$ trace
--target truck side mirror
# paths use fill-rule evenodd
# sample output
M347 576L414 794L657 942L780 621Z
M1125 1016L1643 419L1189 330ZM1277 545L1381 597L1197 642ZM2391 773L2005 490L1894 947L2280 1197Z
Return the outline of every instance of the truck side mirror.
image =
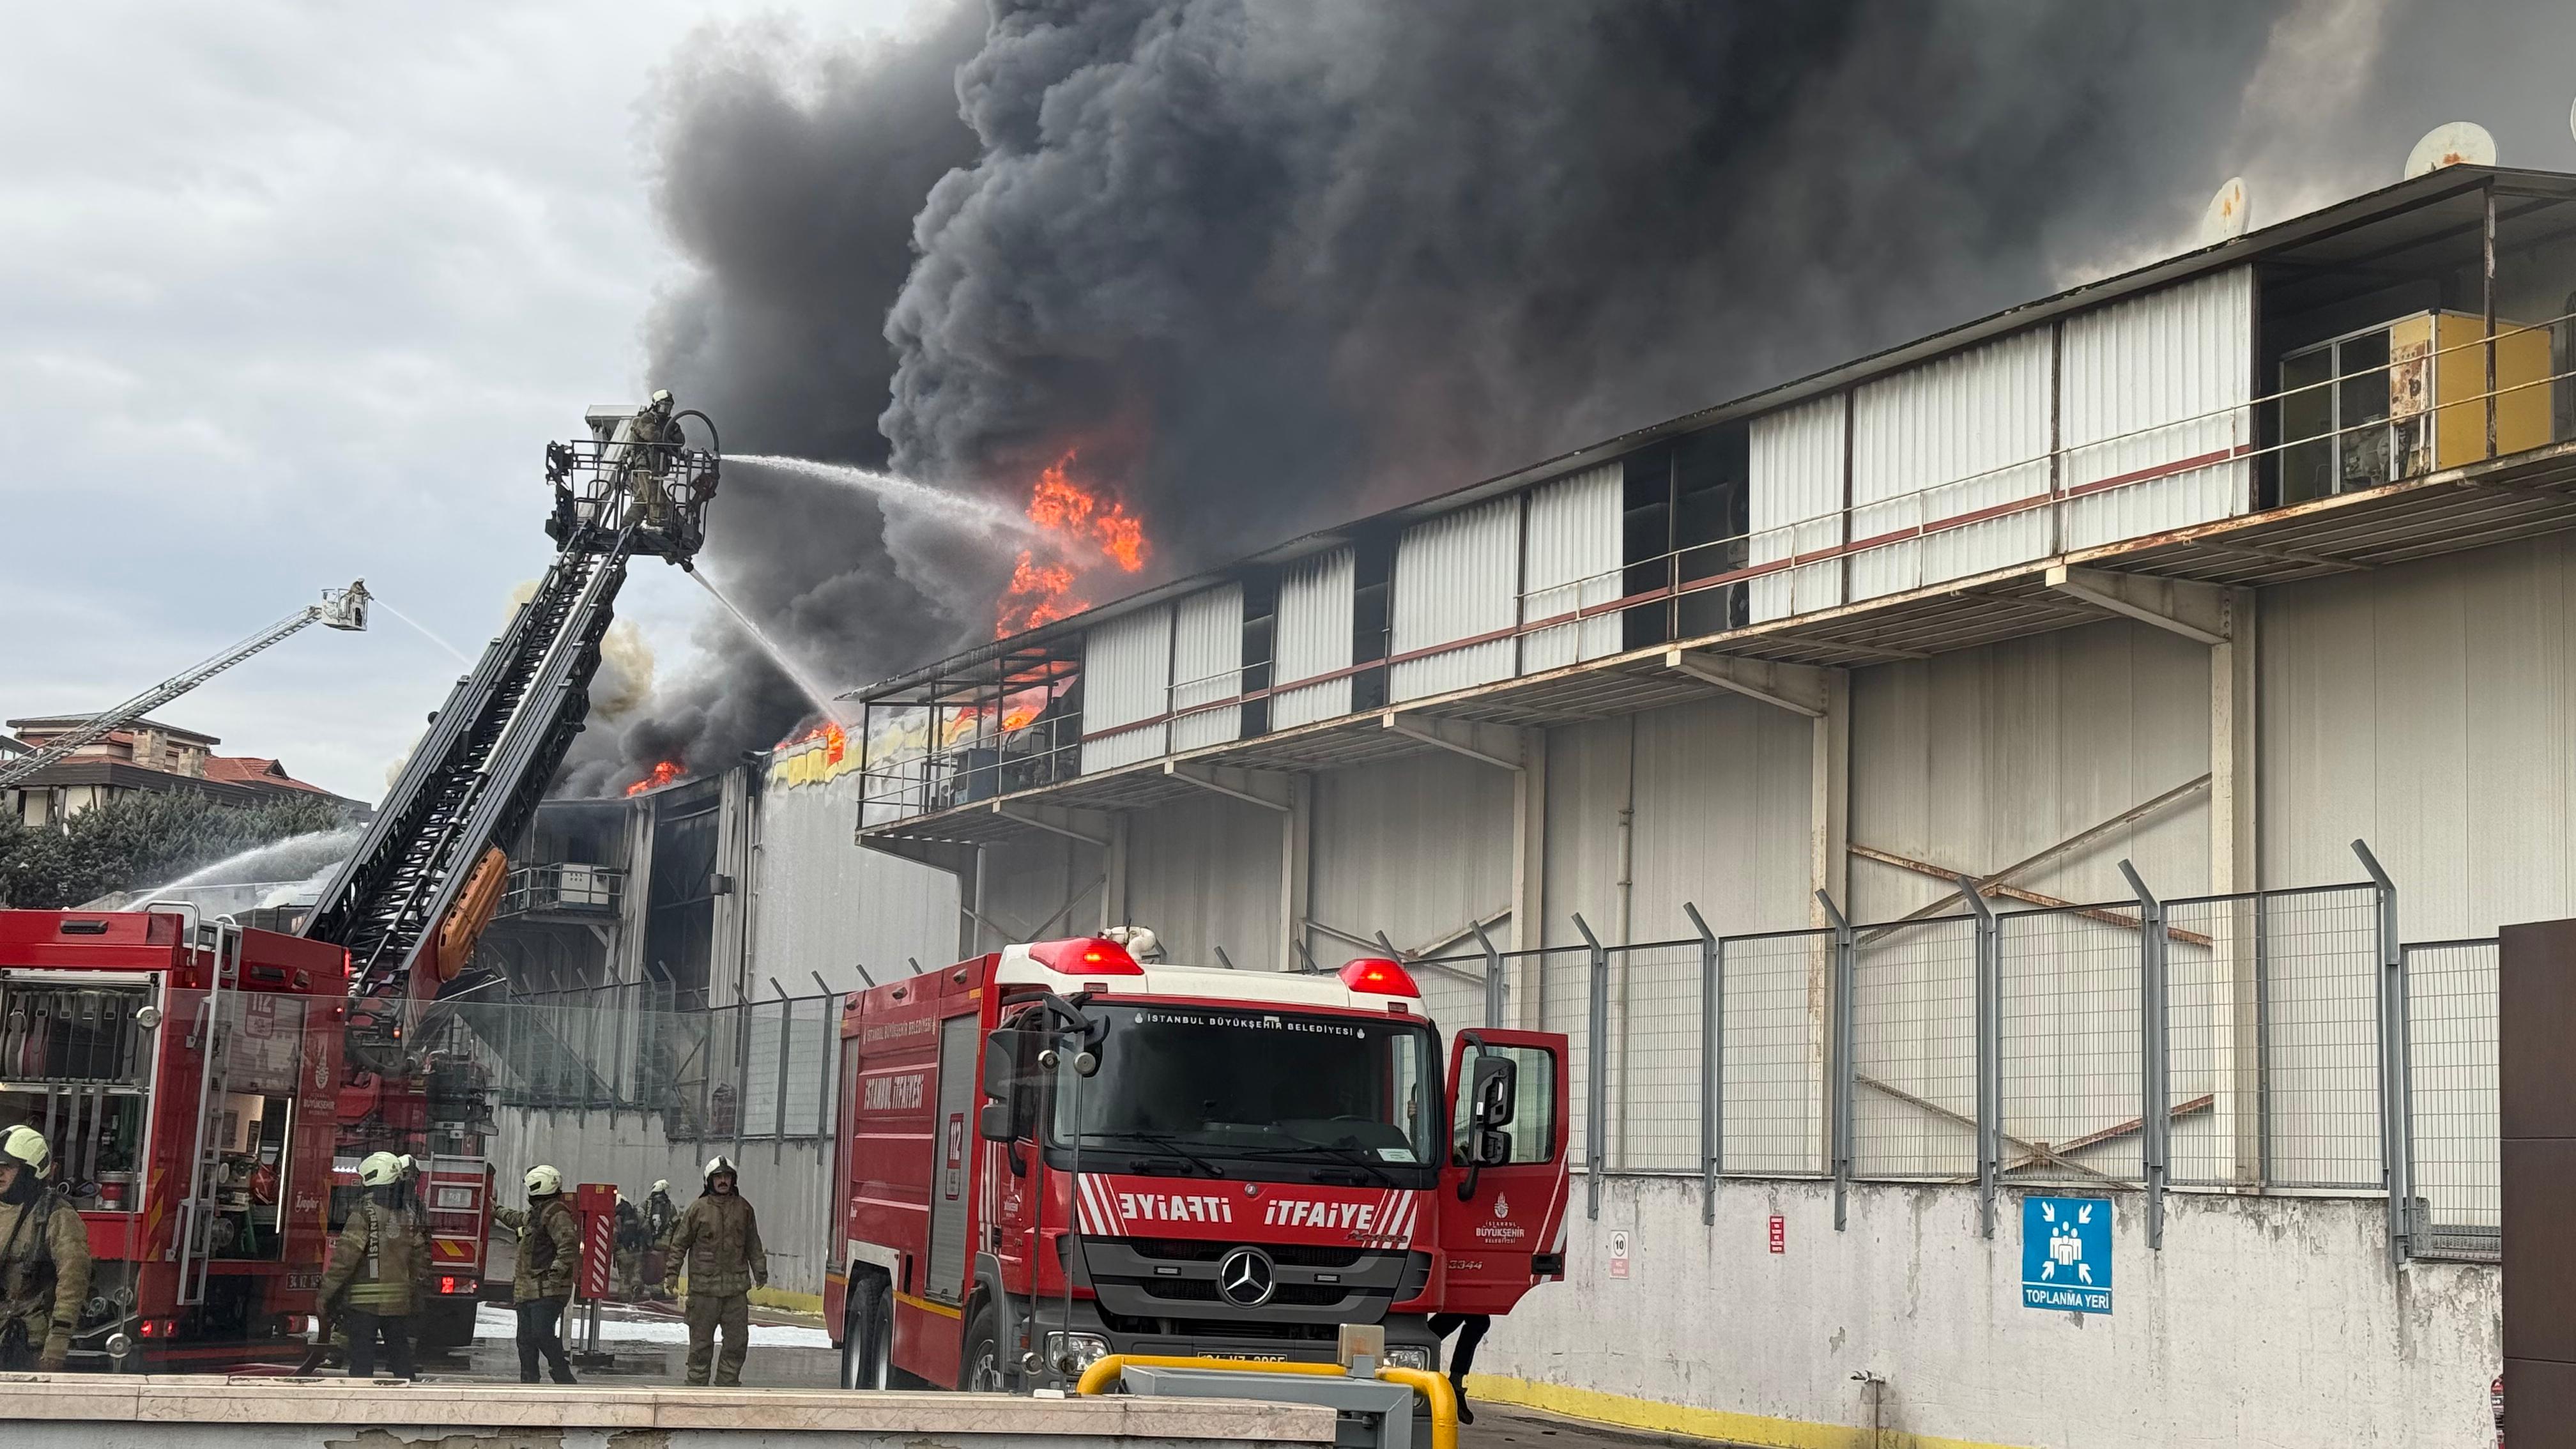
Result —
M1510 1164L1512 1148L1512 1138L1509 1132L1497 1129L1480 1129L1477 1134L1475 1160L1477 1165L1483 1167L1500 1167Z
M1508 1056L1490 1055L1475 1057L1471 1091L1473 1104L1471 1121L1478 1129L1494 1129L1508 1125L1514 1119L1515 1109L1517 1064Z
M980 1109L978 1117L978 1132L981 1140L1006 1143L1016 1140L1018 1134L1011 1103L1007 1101L986 1102Z
M1026 1065L1035 1055L1037 1033L1003 1027L989 1034L982 1066L981 1088L985 1097L1007 1102L1027 1076Z

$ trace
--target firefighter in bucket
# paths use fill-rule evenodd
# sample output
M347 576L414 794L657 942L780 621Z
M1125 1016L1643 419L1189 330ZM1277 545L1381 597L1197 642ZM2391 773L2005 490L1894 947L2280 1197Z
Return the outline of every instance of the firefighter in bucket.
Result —
M86 1229L78 1213L47 1181L52 1155L42 1132L21 1124L0 1135L0 1291L6 1294L0 1315L0 1370L62 1371L80 1312L88 1296L93 1269Z

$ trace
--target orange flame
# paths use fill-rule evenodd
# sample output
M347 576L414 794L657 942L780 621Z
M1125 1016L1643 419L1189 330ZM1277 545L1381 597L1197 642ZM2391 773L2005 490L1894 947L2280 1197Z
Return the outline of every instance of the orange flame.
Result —
M626 795L633 796L659 786L666 785L679 778L685 768L678 760L664 760L656 763L646 777L627 787Z
M1026 508L1027 519L1051 536L1047 544L1021 551L997 611L996 638L1069 616L1089 606L1087 600L1072 593L1079 573L1092 566L1087 554L1130 574L1142 570L1151 552L1141 519L1127 510L1123 502L1084 486L1070 475L1078 450L1069 449L1039 475Z

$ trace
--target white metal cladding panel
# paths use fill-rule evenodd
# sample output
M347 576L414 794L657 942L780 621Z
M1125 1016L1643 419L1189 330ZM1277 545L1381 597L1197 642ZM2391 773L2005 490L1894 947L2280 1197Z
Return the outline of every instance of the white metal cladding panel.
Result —
M1232 741L1240 737L1241 707L1229 705L1186 713L1196 707L1237 699L1241 693L1243 597L1239 583L1187 597L1176 603L1172 660L1171 708L1176 717L1171 724L1171 747L1177 751Z
M2400 934L2409 941L2490 936L2503 924L2576 915L2576 755L2576 646L2576 535L2562 535L2261 591L2264 876L2281 885L2360 879L2349 841L2366 840L2397 882Z
M1317 775L1311 825L1310 911L1313 919L1366 937L1381 930L1408 952L1508 908L1511 897L1511 776L1505 771L1443 751L1430 752ZM1358 950L1317 936L1310 943L1322 964L1336 965Z
M1844 538L1845 397L1837 394L1752 420L1749 431L1749 563L1762 564L1833 548ZM1750 619L1758 623L1832 607L1842 603L1842 562L1838 558L1766 574L1751 581Z
M1522 498L1515 495L1412 526L1400 536L1395 557L1390 653L1395 656L1514 629L1518 621L1517 600ZM1515 655L1514 640L1504 637L1391 666L1390 698L1403 701L1511 677Z
M2060 485L2073 494L2064 505L2063 534L2066 547L2086 547L2239 514L2248 505L2251 460L2231 456L2251 442L2253 288L2250 267L2238 267L2076 316L2063 324ZM2225 459L2187 471L2081 494L2086 485L2212 456Z
M2208 649L2150 626L2123 620L1853 671L1849 834L1853 842L1951 870L1989 871L2031 856L2209 771ZM2197 894L2209 888L2207 796L2193 795L2083 850L2050 859L2015 883L2061 899L2097 902L2129 895L2116 863L2130 857L2151 886L2167 897ZM1951 883L1871 860L1854 859L1850 876L1852 920L1890 921L1945 893Z
M1903 533L1906 538L1857 551L1850 566L1854 600L1875 597L2043 557L2049 551L2048 485L2050 336L2044 329L2016 335L1897 374L1859 389L1854 420L1851 535L1856 548L1869 540ZM1977 515L2019 505L2023 510L1978 519Z
M1221 947L1237 969L1276 970L1281 937L1278 915L1282 814L1206 791L1131 816L1128 839L1129 910L1134 922L1157 929L1172 960L1186 964L1216 965L1215 948Z
M768 788L759 797L761 843L751 881L753 922L751 979L811 984L808 972L819 971L834 990L854 989L863 982L856 967L863 964L883 980L886 968L901 969L906 956L934 964L954 956L958 929L958 879L950 873L859 846L853 838L861 778L854 769L826 783Z
M1288 565L1281 579L1274 630L1272 682L1279 690L1271 700L1270 724L1274 730L1350 714L1353 684L1347 676L1324 683L1285 689L1298 681L1349 668L1352 662L1355 574L1354 553L1346 547Z
M1090 773L1166 754L1168 728L1161 723L1116 733L1120 726L1162 717L1169 708L1172 648L1172 609L1166 604L1110 620L1090 630L1085 637L1082 772Z
M1623 469L1614 462L1541 487L1530 493L1523 545L1521 622L1572 614L1581 608L1613 602L1621 596ZM1615 612L1523 635L1520 648L1520 673L1535 673L1618 652L1621 635L1620 618Z

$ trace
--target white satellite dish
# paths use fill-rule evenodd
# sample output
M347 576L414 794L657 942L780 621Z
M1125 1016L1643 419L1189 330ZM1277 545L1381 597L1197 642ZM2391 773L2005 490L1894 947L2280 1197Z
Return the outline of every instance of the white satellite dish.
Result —
M2452 122L2436 127L2420 140L2410 152L2404 174L2410 179L2447 166L2462 164L2493 167L2497 160L2497 148L2492 135L2481 126L2471 122Z
M2200 235L2202 245L2212 245L2241 235L2246 231L2250 217L2250 200L2246 181L2239 175L2226 181L2212 197L2202 219Z

